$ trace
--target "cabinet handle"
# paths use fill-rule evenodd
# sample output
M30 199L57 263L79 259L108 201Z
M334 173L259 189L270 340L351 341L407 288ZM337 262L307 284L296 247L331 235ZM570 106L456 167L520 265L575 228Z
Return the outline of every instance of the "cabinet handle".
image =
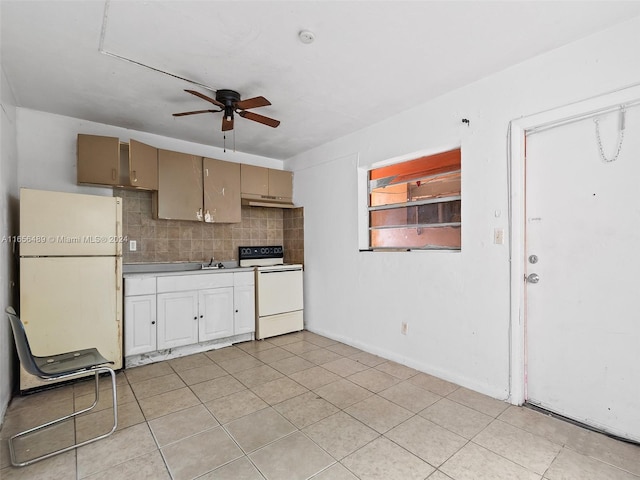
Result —
M135 170L131 173L133 173L133 182L136 183L137 181L137 175Z
M200 315L200 318L203 318L203 315Z
M236 313L238 313L240 311L236 309L235 312Z
M196 316L195 315L194 320L197 320L198 317Z
M116 180L116 170L114 167L112 170L112 180Z
M151 323L152 325L156 325L154 324L157 322L153 321Z

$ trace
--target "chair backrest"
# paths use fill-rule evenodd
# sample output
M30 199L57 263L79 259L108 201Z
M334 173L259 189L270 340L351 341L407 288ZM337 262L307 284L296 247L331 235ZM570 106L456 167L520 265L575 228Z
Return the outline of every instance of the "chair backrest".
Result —
M32 354L23 324L12 307L7 307L6 309L12 329L17 350L20 361L25 370L32 375L40 376L44 374L38 367Z

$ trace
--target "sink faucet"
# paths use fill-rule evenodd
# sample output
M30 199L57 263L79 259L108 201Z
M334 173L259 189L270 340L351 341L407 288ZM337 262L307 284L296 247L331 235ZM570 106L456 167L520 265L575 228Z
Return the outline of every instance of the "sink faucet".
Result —
M209 264L206 266L211 267L213 263L214 257L211 257Z

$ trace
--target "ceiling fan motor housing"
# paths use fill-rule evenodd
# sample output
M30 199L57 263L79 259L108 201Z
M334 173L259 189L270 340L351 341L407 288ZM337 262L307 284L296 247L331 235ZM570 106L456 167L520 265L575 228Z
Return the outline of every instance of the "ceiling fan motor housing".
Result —
M237 102L239 102L241 98L239 93L235 91L226 89L221 89L216 91L216 100L222 103L226 106L232 106Z
M235 91L227 89L221 89L216 91L216 100L224 105L224 116L229 120L233 118L234 108L236 102L240 101L240 94Z

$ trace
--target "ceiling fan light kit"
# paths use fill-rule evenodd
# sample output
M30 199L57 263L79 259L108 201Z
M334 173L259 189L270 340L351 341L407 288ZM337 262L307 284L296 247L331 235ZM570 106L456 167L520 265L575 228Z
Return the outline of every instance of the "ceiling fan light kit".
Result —
M252 112L246 111L250 109L271 105L271 103L264 97L260 96L242 100L240 95L237 91L226 89L221 89L216 91L215 99L194 90L185 89L185 91L217 106L219 110L202 110L178 113L174 113L173 116L183 116L204 113L214 113L223 112L222 125L222 131L234 130L234 112L244 118L275 128L280 124L280 121Z

